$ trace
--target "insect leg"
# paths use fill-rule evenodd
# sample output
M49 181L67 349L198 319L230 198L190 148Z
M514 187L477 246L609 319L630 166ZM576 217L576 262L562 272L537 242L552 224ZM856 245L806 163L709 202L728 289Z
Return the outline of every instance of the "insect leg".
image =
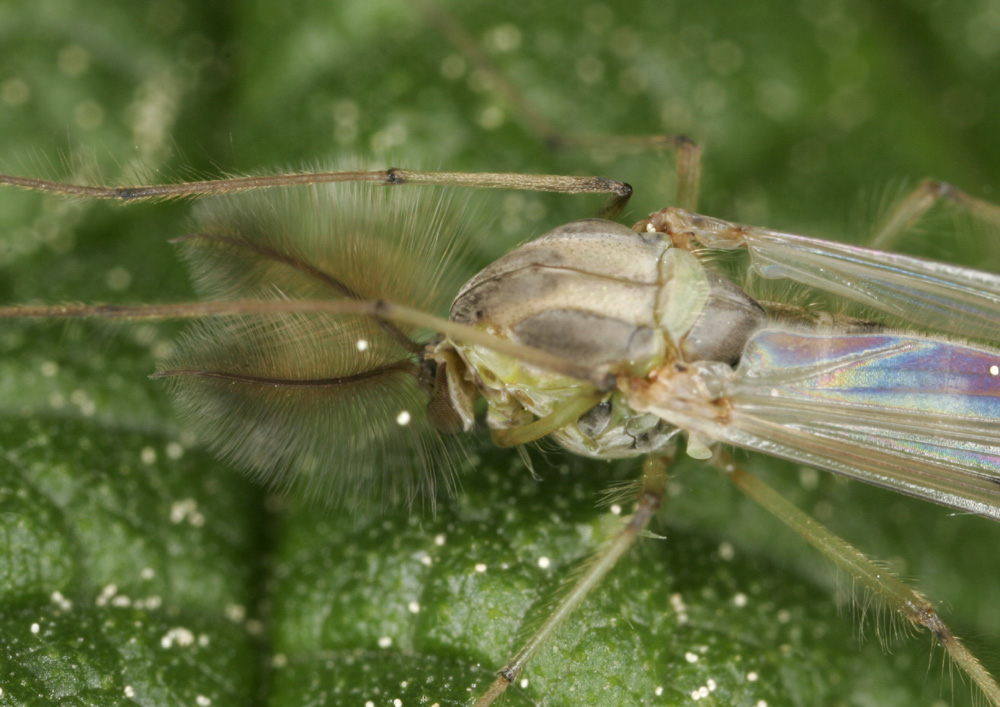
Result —
M674 153L676 166L676 192L673 203L678 207L690 211L696 211L701 175L701 149L696 142L684 135L676 134L647 135L641 136L587 134L568 134L560 138L560 145L569 148L598 148L618 153L642 152L667 150ZM601 213L602 217L610 218L618 216L618 213Z
M675 134L632 135L564 133L551 124L526 98L524 94L496 64L475 39L448 11L433 0L411 0L429 24L433 25L457 51L491 81L496 90L502 94L523 125L552 148L597 149L613 155L639 154L669 150L676 154L677 182L676 205L687 210L696 211L700 171L701 150L696 143L686 136ZM608 206L600 213L602 217L613 218L619 215L620 208L613 212Z
M525 425L503 429L495 429L491 430L494 443L501 447L515 446L535 441L577 420L584 414L607 397L606 393L599 391L593 394L580 397L572 403L565 404L553 413Z
M894 208L878 227L871 242L871 247L883 250L892 250L896 245L900 237L905 233L935 204L941 199L945 199L971 215L1000 227L1000 206L973 197L947 183L932 179L925 179Z
M993 677L941 620L930 601L810 516L799 509L755 476L740 468L727 454L722 453L716 456L716 464L739 489L790 527L837 566L858 581L900 616L915 626L923 627L931 632L950 657L981 691L991 705L1000 707L1000 686Z
M607 208L622 209L632 194L631 185L604 177L588 176L540 175L509 173L479 173L422 171L391 168L383 170L309 172L254 176L230 177L211 180L166 184L121 186L72 184L32 178L0 174L0 185L12 186L27 190L78 197L126 202L160 199L198 197L234 193L273 188L344 182L364 182L388 185L422 184L428 185L536 191L573 194L592 193L612 195Z
M195 302L143 305L31 305L0 307L0 319L29 318L89 318L138 320L189 319L249 315L262 317L309 313L316 314L369 316L375 319L408 324L436 331L457 340L491 349L547 370L587 382L603 394L614 386L614 375L583 366L560 356L494 336L476 328L383 300L258 300L250 299L209 302Z
M670 460L665 456L650 455L644 460L642 483L638 508L622 530L600 551L543 623L499 673L498 677L476 703L474 707L488 707L520 676L526 665L542 646L568 618L625 554L661 507L666 487L666 469Z

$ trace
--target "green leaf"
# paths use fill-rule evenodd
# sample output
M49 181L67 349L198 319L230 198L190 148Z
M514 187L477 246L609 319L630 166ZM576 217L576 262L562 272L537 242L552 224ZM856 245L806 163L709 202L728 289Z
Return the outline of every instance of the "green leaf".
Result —
M562 585L621 521L598 501L609 485L636 477L638 464L591 462L556 451L532 452L537 481L515 456L477 438L458 498L441 500L437 513L402 511L362 521L295 501L277 503L200 450L196 434L174 418L161 385L144 377L179 330L175 325L5 322L0 333L0 704L305 705L469 704L552 604ZM890 181L936 176L987 199L1000 183L997 7L987 2L969 10L936 3L749 3L507 4L443 1L549 121L569 131L630 134L685 131L706 148L702 210L724 218L861 242ZM633 218L669 203L673 181L670 155L612 156L549 150L521 124L511 108L406 1L380 0L288 4L39 0L27 8L0 7L0 163L6 172L83 180L96 173L113 183L318 166L347 155L389 152L397 165L452 169L604 174L634 184ZM655 531L666 539L645 538L529 667L506 704L592 705L691 704L850 705L972 704L969 688L950 678L928 638L892 640L884 615L864 623L834 595L851 584L710 470L685 461ZM6 303L185 301L193 294L167 240L187 229L187 203L116 206L0 191L0 294ZM886 561L939 603L944 619L983 656L995 656L1000 636L997 524L755 456L750 467L872 556ZM471 247L479 267L520 241L597 210L598 199L526 194L484 194ZM910 249L996 268L996 242L932 223Z

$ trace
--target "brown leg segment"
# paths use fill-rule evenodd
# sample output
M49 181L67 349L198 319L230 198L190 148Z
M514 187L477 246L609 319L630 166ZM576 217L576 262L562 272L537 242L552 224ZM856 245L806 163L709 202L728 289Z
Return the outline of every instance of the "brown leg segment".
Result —
M743 492L799 534L802 538L874 594L875 598L915 627L921 627L930 631L958 667L979 689L990 705L1000 707L1000 685L941 619L930 601L807 514L802 511L756 477L739 467L728 454L718 453L715 459L717 467Z
M598 400L614 387L615 379L613 374L580 365L575 362L553 354L491 335L476 328L382 300L250 300L195 302L143 305L32 305L0 307L0 319L31 318L85 318L141 320L187 319L249 315L264 317L308 313L366 316L379 320L410 324L437 331L459 341L488 348L550 371L589 383L597 391L591 399Z
M666 488L666 469L669 461L666 457L650 455L644 462L642 485L637 510L624 527L594 558L570 590L560 601L542 625L528 640L499 673L498 677L476 703L474 707L488 707L504 692L509 685L517 680L530 660L544 644L581 604L592 590L597 587L607 574L627 552L661 507Z
M605 153L625 155L672 151L677 157L677 191L675 205L690 211L696 211L699 184L701 151L697 144L686 136L677 134L626 135L604 134L564 133L557 129L527 100L522 92L493 61L476 40L448 11L432 0L411 0L429 24L436 28L439 33L477 69L489 78L498 91L502 94L521 123L550 147L564 149L599 149ZM619 214L606 208L599 214L610 219Z
M932 179L925 179L894 208L878 227L871 242L871 247L883 250L893 250L899 239L903 235L933 206L941 199L947 200L963 211L1000 228L1000 206L973 197L947 183Z

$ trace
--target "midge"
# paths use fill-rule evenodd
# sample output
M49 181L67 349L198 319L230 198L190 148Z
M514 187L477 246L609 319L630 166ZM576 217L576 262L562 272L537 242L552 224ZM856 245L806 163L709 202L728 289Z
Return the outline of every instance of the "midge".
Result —
M1 184L56 194L123 201L214 195L199 208L197 230L179 240L205 302L132 306L98 305L11 306L0 309L0 317L192 318L200 320L160 368L182 409L219 454L278 487L300 486L337 502L374 490L386 504L433 493L434 469L451 436L474 427L476 398L485 398L492 437L501 446L521 445L549 436L574 453L597 458L645 457L635 513L595 558L475 704L491 705L629 548L661 506L667 467L680 451L713 466L908 621L929 631L991 704L1000 706L1000 686L940 619L931 603L736 465L724 448L738 446L840 473L966 512L1000 520L1000 276L956 266L725 222L694 213L700 169L700 150L685 138L672 138L678 157L678 202L629 227L607 219L585 219L556 228L499 259L459 288L447 320L424 312L443 267L434 263L454 250L454 223L441 201L396 199L403 189L370 189L349 197L334 182L488 188L611 194L602 216L619 215L632 190L627 184L597 177L381 170L319 172L148 186L95 187L0 175ZM877 243L891 243L940 197L999 227L1000 209L941 183L926 182L903 201L877 234ZM754 279L782 279L833 299L829 312L751 294ZM393 438L417 454L424 466L398 465ZM731 278L716 261L729 254L746 272Z

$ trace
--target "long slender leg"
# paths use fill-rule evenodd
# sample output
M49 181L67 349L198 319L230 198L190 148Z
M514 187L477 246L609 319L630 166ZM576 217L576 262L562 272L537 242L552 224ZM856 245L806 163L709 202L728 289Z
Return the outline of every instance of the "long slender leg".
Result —
M473 65L487 77L507 101L524 126L549 145L556 148L585 149L597 148L606 153L619 154L637 154L667 150L675 152L678 175L676 205L687 210L696 211L700 169L700 148L687 136L675 134L626 135L573 133L559 131L527 100L522 92L493 61L480 45L450 13L433 0L410 0L428 21Z
M281 187L344 182L367 182L388 185L412 184L535 191L573 194L594 193L612 195L604 211L621 212L633 192L630 185L607 178L591 176L533 175L510 173L477 173L421 171L392 168L385 170L317 172L223 178L214 180L152 185L117 186L72 184L12 175L0 175L0 185L7 185L29 190L70 196L128 202L145 200L207 196Z
M696 211L700 185L701 163L701 149L697 144L686 138L679 138L676 150L677 186L676 203L678 207L691 211Z
M244 315L267 316L307 313L338 315L358 315L408 324L433 330L465 343L478 345L532 364L544 369L590 383L599 391L606 392L614 387L615 377L605 371L582 366L570 360L538 349L493 336L476 328L382 300L250 300L195 302L130 306L108 305L34 305L0 307L0 319L31 318L172 319L182 319Z
M1000 706L1000 686L982 665L941 620L933 606L927 599L791 503L756 477L742 469L727 455L720 453L716 458L717 465L738 488L798 533L801 537L872 592L879 600L913 625L930 631L955 663L967 675L994 707Z
M925 179L893 209L878 227L871 242L872 247L884 250L892 250L901 236L905 233L935 204L944 198L971 215L1000 227L1000 206L973 197L947 183L932 179Z
M626 553L660 508L666 490L666 468L668 461L666 457L650 455L644 462L642 485L638 508L618 535L609 542L594 559L570 590L561 600L539 629L535 632L500 672L498 677L476 703L474 707L488 707L504 692L509 685L517 680L527 664L542 646L572 614L591 592Z
M640 136L587 134L568 134L561 137L558 145L568 148L597 148L619 154L668 151L673 152L676 165L676 192L673 205L688 211L696 211L700 186L701 168L701 149L696 142L683 134L664 134Z

